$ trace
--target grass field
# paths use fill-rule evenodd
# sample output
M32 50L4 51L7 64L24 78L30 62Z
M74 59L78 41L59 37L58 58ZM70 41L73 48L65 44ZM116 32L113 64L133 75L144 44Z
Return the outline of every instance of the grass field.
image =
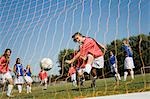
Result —
M132 93L137 92L150 91L150 74L146 74L145 76L143 75L136 75L134 80L132 82L130 79L130 75L127 80L128 81L121 81L118 86L113 79L115 78L112 78L98 79L96 83L96 87L95 89L90 87L91 81L86 81L84 84L86 85L83 87L76 87L78 88L73 87L71 83L58 84L56 85L48 86L48 89L43 91L41 86L33 86L31 94L27 94L25 88L21 94L18 94L18 91L14 89L13 91L14 97L15 95L14 99L50 99L74 99L90 97L103 96L108 95L121 94ZM5 91L2 95L2 91L0 94L0 98L3 99L7 98Z

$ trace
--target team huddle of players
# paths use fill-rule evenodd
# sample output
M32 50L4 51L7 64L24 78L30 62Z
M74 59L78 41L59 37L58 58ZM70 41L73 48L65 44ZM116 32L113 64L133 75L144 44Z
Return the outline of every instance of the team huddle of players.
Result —
M91 85L92 87L96 87L96 77L97 79L96 69L99 69L104 68L104 55L106 50L105 46L97 42L93 39L92 38L83 36L81 33L77 32L72 37L74 41L79 43L80 48L71 60L66 60L65 62L69 64L71 64L71 66L69 69L68 75L70 75L72 81L74 86L77 86L76 74L78 74L78 78L80 78L82 78L78 80L79 82L80 80L82 85L84 80L85 79L81 79L83 78L84 78L84 73L91 74L92 76L92 81ZM125 54L124 67L124 81L126 81L128 73L128 71L131 75L131 78L134 79L134 73L133 68L135 68L134 65L133 59L133 55L132 50L129 44L128 40L123 40L123 44L122 48L123 48ZM111 71L114 76L116 80L116 81L121 80L121 78L117 68L117 59L113 52L111 51L108 53L110 54L110 58L109 59ZM73 64L76 60L78 64ZM80 63L80 59L81 60L83 61L81 65ZM104 50L102 53L102 49Z
M80 79L82 86L84 79L84 75L85 73L93 75L92 76L92 81L91 85L92 87L96 87L96 81L97 75L96 70L99 69L104 68L104 55L106 50L105 46L97 42L93 39L89 37L83 36L81 33L77 32L72 37L74 41L79 43L79 50L77 51L72 59L64 61L67 63L72 65L71 66L68 73L68 76L70 76L74 86L77 86L76 74L78 74L78 78ZM2 76L3 83L6 82L7 79L9 83L6 95L9 97L12 97L11 93L12 93L13 86L14 84L17 85L19 93L23 92L22 91L22 86L25 82L26 84L27 93L31 93L31 86L33 81L31 77L31 70L29 65L27 65L26 69L24 69L22 64L21 63L20 58L17 58L13 70L16 76L14 80L14 82L10 73L11 69L10 70L9 66L11 51L10 49L6 49L4 53L0 58L0 73ZM134 72L133 70L134 66L133 59L132 50L129 44L128 40L124 40L123 43L123 48L125 53L124 70L124 80L125 82L128 74L129 71L132 79L134 79ZM117 61L116 56L112 53L114 52L110 51L110 60L109 58L110 63L111 71L114 75L116 80L121 80L120 75L118 72L117 67ZM41 84L44 84L44 89L47 89L47 78L48 76L46 71L42 68L41 69L39 76L41 80ZM77 64L74 64L75 61L77 61ZM102 50L103 48L103 52Z

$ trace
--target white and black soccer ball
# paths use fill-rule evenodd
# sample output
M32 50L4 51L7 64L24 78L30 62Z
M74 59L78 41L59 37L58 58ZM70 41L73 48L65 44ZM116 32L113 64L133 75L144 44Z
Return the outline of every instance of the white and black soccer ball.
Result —
M40 67L47 71L50 71L48 70L52 69L53 65L53 63L51 59L49 58L43 58L40 62Z

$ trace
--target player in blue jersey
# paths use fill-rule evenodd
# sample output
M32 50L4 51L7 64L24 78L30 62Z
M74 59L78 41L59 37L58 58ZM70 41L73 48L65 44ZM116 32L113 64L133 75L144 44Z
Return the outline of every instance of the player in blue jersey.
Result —
M23 92L22 91L22 85L24 84L24 80L23 76L24 76L23 66L20 61L20 58L17 58L16 60L16 64L14 66L14 72L16 76L14 82L16 84L18 88L19 93Z
M124 74L124 80L125 82L128 74L128 72L129 72L131 76L132 79L134 79L134 73L133 68L135 68L133 60L133 55L132 50L129 44L129 41L127 40L123 40L123 46L122 47L124 51L125 55L124 66L124 71L125 69Z
M27 65L25 71L24 69L25 75L25 77L24 77L27 84L27 93L31 93L31 86L33 81L31 77L32 72L31 71L30 65Z
M116 81L121 80L120 74L118 73L117 64L117 59L115 55L114 55L112 51L110 51L110 58L109 59L111 71L115 77L115 79Z

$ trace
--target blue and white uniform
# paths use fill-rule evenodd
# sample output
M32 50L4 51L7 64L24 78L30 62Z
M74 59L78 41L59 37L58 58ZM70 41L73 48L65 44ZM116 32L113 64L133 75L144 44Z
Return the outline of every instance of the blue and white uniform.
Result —
M113 73L117 73L119 71L117 70L116 57L113 55L111 55L109 59L110 63L111 72Z
M23 74L24 76L23 68L22 64L15 64L15 69L16 67L15 71L16 69L15 74L16 72L16 77L14 81L16 85L17 84L23 84L24 82Z
M131 69L135 68L133 60L133 54L130 47L125 45L124 44L123 49L125 52L126 57L124 63L124 69Z
M25 77L24 77L26 82L28 83L32 83L33 81L33 79L31 77L31 71L28 69L26 69L24 70L26 74L25 73Z

